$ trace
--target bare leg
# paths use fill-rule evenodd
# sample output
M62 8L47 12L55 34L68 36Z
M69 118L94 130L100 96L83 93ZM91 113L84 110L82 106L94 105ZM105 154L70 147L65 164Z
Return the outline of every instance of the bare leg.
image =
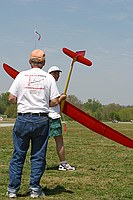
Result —
M56 149L60 162L65 161L65 151L63 137L61 134L60 136L56 136L54 137L56 144Z
M63 137L61 134L60 136L56 136L54 137L56 144L56 148L57 152L60 162L60 164L58 170L61 170L59 171L64 170L62 171L66 170L64 171L69 170L75 170L75 167L72 166L67 163L65 159L65 151L64 146Z

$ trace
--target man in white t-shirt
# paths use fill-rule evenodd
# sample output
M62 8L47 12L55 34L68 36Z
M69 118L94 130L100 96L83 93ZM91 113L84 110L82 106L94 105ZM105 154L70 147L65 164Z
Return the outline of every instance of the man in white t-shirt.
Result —
M11 198L17 197L17 193L20 188L21 183L22 171L26 156L30 144L31 142L31 159L30 157L31 164L30 185L29 183L30 195L33 199L34 198L44 195L44 194L40 185L40 180L45 170L46 162L46 153L48 141L49 127L49 119L48 114L49 110L49 106L55 106L59 104L59 98L58 100L59 93L56 84L55 79L48 73L42 70L42 69L45 64L45 52L39 49L37 49L31 52L29 62L31 66L31 69L24 71L20 72L15 79L12 84L9 90L9 101L12 103L17 103L17 116L15 124L13 130L13 136L14 150L10 164L9 172L10 176L10 182L8 188L7 196Z
M50 108L50 114L49 112L50 122L50 137L54 137L56 144L56 148L57 152L60 162L58 169L58 170L62 171L71 170L75 170L75 167L74 167L67 163L66 159L65 158L65 151L63 137L62 132L62 128L60 112L60 105L58 104L59 105ZM57 66L53 66L49 68L48 73L50 74L54 77L55 81L58 81L60 74L62 71ZM62 95L64 94L60 95L59 100L60 102L65 99L66 95Z

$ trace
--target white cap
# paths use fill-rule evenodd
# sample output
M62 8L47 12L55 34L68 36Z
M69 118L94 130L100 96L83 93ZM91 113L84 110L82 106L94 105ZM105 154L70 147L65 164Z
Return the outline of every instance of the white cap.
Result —
M56 71L62 72L62 70L60 70L57 66L53 66L49 68L48 73L50 73Z

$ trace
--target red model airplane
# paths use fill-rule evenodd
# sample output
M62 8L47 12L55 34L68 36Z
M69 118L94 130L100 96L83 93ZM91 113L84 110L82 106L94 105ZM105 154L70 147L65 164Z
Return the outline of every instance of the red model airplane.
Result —
M130 148L133 148L133 140L129 138L115 130L101 122L97 120L91 116L82 111L70 103L66 101L65 100L64 106L62 112L71 118L88 128L95 132L120 144ZM14 79L15 79L19 72L7 64L4 63L3 66L4 70Z

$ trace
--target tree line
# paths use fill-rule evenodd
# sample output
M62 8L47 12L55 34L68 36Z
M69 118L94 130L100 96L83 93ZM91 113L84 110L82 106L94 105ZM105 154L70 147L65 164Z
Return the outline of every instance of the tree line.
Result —
M94 99L88 99L87 102L84 103L78 99L75 95L68 95L67 97L67 101L71 103L88 114L100 121L110 121L114 120L126 122L133 120L133 105L131 106L122 106L118 104L112 103L111 103L107 105L102 105L98 100ZM8 118L16 118L17 113L16 110L16 105L12 104L8 102L8 92L0 94L0 115L7 115ZM67 120L71 120L69 117L64 115L64 119Z
M107 105L102 105L99 101L94 98L95 99L88 99L87 102L83 103L79 100L73 95L69 95L67 99L67 101L71 102L73 104L77 107L93 117L100 121L111 121L115 120L124 122L128 122L132 120L133 120L133 104L131 107L130 105L126 106L122 106L118 104L112 103L111 103Z

